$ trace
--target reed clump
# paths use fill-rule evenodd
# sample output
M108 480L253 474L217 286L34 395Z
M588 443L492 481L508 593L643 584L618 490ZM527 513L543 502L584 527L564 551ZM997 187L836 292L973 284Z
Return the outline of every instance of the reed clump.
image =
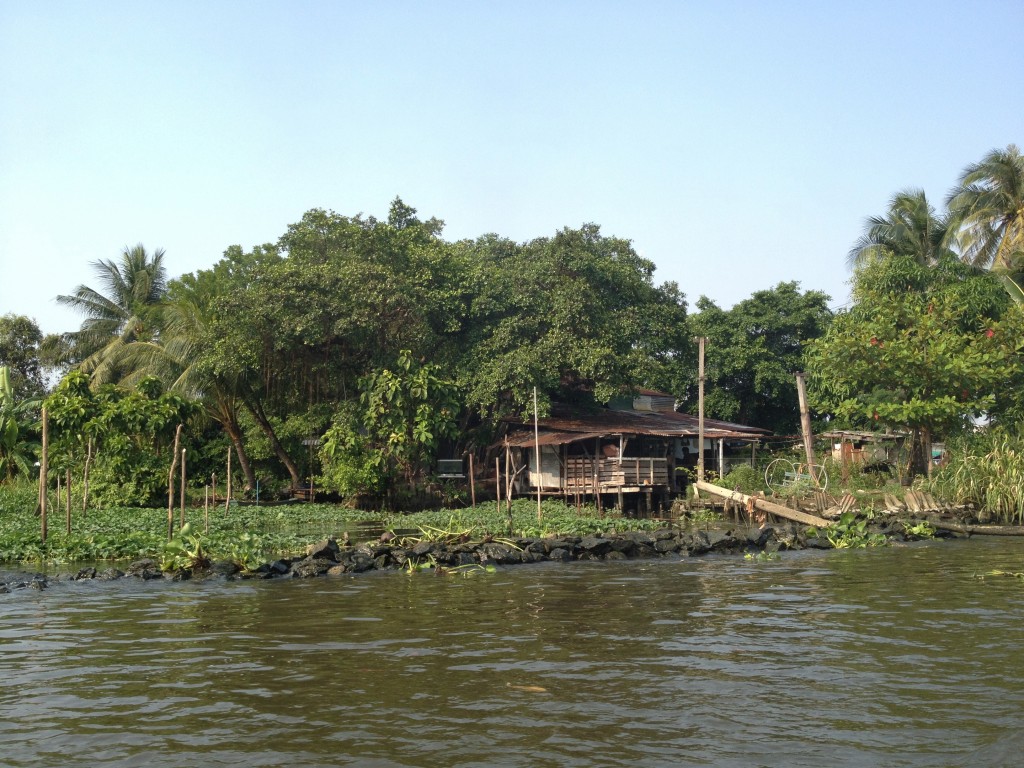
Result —
M934 474L931 485L936 495L958 504L972 504L979 509L982 517L991 517L994 521L1006 524L1024 524L1024 435L999 429L992 429L962 439L950 446L948 463Z

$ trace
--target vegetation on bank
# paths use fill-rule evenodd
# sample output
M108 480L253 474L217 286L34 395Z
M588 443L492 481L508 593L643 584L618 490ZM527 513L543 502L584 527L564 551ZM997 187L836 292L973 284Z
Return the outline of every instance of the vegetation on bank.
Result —
M553 534L581 536L611 531L652 530L665 525L661 521L599 516L592 506L579 509L551 499L542 503L542 518L538 521L536 500L520 499L513 502L511 516L504 507L499 512L494 502L480 505L475 509L444 509L407 514L355 510L337 504L233 505L226 511L223 506L208 510L209 530L203 508L186 508L188 530L183 543L186 547L199 543L207 559L232 561L244 569L252 569L271 559L300 553L310 544L328 537L348 538L354 543L377 538L385 531L409 539L429 539L460 535L476 540L487 536L538 537ZM160 560L167 551L167 509L120 507L90 510L84 515L73 508L72 534L66 532L64 509L52 515L46 544L41 541L38 517L34 514L36 490L30 483L0 488L0 562L72 563L95 561L120 561L149 557ZM179 510L173 511L177 523Z
M83 285L57 298L85 318L79 330L44 339L28 317L0 317L0 485L34 476L42 440L41 407L49 417L49 483L67 483L91 507L162 506L178 465L193 496L231 480L236 497L264 499L309 487L343 496L348 504L407 510L438 503L437 458L473 457L489 470L495 445L510 420L531 413L535 388L541 416L557 401L591 409L646 387L672 393L692 412L697 390L694 336L707 337L706 415L793 434L798 430L794 371L807 370L810 401L820 426L911 433L913 450L898 476L931 474L930 441L967 439L980 420L1013 433L1024 420L1024 158L1012 144L967 167L940 212L917 189L898 193L884 215L870 218L852 251L853 306L833 314L826 295L784 282L725 311L703 296L692 313L678 284L654 282L654 264L640 256L626 238L605 236L594 223L520 243L493 234L452 243L442 237L443 221L423 218L397 198L384 220L311 209L273 244L229 248L212 268L169 280L163 252L127 247L120 259L95 262L99 289ZM953 453L962 476L943 471L935 481L960 484L953 493L989 506L1000 519L1020 518L1021 506L1006 478L1012 451L1006 444L995 451ZM48 392L47 373L60 381Z

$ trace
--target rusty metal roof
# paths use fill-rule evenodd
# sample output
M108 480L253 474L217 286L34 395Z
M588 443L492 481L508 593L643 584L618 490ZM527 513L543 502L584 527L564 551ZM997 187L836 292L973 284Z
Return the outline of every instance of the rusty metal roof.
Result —
M602 437L625 435L647 435L665 437L697 437L699 433L698 418L689 414L660 412L604 410L592 413L557 413L538 421L540 445L555 445ZM712 419L705 418L705 437L711 439L755 440L764 435L769 434L768 430ZM531 422L509 422L514 431L509 434L508 445L519 447L534 445L534 436Z

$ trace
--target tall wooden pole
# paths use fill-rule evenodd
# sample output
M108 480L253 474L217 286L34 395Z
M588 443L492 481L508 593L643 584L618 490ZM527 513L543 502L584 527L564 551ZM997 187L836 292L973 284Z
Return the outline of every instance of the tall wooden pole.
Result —
M804 377L802 372L795 373L798 394L803 442L808 466L808 471L817 486L818 480L813 469L815 462L813 443L813 435L811 429L811 421L807 401Z
M471 500L471 507L475 510L475 489L474 466L474 460L473 453L469 452L469 476Z
M230 505L231 493L231 458L232 448L229 444L227 455L226 493L225 500L225 513L227 513Z
M48 474L48 447L49 443L48 428L48 417L45 405L42 409L42 439L40 469L40 503L41 525L41 539L44 544L47 538L47 496Z
M699 482L703 482L705 478L704 439L705 432L704 417L705 360L705 337L698 337L698 344L698 457L697 478Z
M533 392L535 444L535 458L537 474L537 518L538 522L542 522L542 484L543 480L539 439L539 420L537 390L535 386Z
M186 488L186 449L181 449L181 467L180 486L179 490L180 496L179 528L183 528L185 523L184 516Z
M209 534L209 517L210 495L210 486L205 486L204 507L204 529L205 533Z
M177 466L180 437L182 429L182 425L180 423L176 429L172 452L172 463L169 471L168 494L167 531L169 542L173 537L173 517L174 495L174 479L175 471Z
M83 518L87 510L89 486L89 472L92 458L93 448L93 442L92 437L89 437L87 443L87 454L83 474L83 493L82 506Z
M70 467L66 471L66 529L68 534L70 534L72 529L71 508L72 473Z

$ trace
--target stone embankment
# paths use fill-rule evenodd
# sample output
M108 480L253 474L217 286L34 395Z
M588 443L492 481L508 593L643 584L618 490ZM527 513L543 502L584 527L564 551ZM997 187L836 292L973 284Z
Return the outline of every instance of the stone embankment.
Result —
M832 546L824 535L808 536L804 526L785 524L760 527L724 526L697 528L667 528L652 532L625 532L611 535L563 536L455 543L425 540L406 545L388 541L374 541L351 546L330 538L309 546L304 556L275 560L247 573L233 562L219 561L200 569L163 572L158 562L148 558L133 562L124 571L114 568L102 570L92 567L54 577L35 574L0 582L0 593L22 588L43 589L53 580L67 581L126 578L184 580L195 577L258 578L305 578L398 569L435 570L442 572L491 566L507 566L528 563L695 557L711 554L771 553L809 548L828 549ZM891 540L904 539L903 528L894 524L891 529L882 531Z

